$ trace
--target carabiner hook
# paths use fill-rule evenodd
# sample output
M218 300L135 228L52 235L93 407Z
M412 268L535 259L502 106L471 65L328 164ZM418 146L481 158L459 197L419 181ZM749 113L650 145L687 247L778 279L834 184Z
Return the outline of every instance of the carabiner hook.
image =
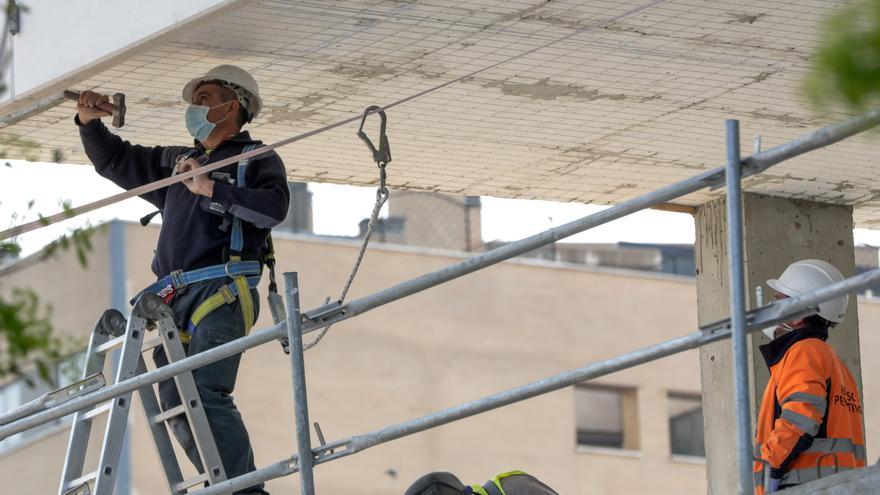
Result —
M386 134L386 127L387 119L384 111L380 106L373 105L366 108L363 115L359 129L357 134L359 138L363 140L372 154L374 161L378 164L386 164L391 161L390 146ZM377 149L363 130L367 117L372 113L377 113L381 116L379 144L379 148Z

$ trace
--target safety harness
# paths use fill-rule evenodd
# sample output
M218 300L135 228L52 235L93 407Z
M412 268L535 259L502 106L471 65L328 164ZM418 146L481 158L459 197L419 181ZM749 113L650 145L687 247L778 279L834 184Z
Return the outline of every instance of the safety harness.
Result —
M227 277L233 279L231 283L221 286L217 292L203 301L194 311L187 323L187 328L180 331L181 342L190 342L193 333L199 324L205 317L224 305L233 303L238 300L242 311L245 333L247 335L253 326L255 317L255 306L250 290L260 283L262 262L269 268L270 281L269 292L277 295L274 271L275 261L271 235L267 241L267 251L261 254L261 260L243 260L244 237L241 218L233 216L231 223L232 230L227 263L188 271L175 270L144 290L155 293L169 302L175 293L190 284ZM250 158L246 158L238 162L236 186L240 188L246 187L246 173ZM249 144L244 147L243 152L251 151L260 145ZM183 157L192 157L191 152Z

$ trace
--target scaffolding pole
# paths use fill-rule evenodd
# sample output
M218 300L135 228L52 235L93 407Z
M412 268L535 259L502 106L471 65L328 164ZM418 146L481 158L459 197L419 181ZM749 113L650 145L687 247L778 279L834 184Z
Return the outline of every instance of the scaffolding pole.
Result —
M741 173L739 122L731 119L726 121L727 164L726 168L727 218L730 301L733 361L734 401L736 413L736 441L735 445L738 474L738 493L745 495L753 495L752 456L752 443L750 433L750 411L749 400L747 348L744 266L742 214Z
M732 320L726 319L704 326L698 331L613 358L568 371L528 384L368 433L329 443L312 450L315 465L352 455L374 446L479 414L622 370L732 337ZM748 334L768 326L813 314L817 311L819 303L869 286L880 280L880 269L876 269L798 297L781 300L747 313L744 319ZM239 477L219 483L200 491L204 495L226 493L297 472L297 455L291 457Z
M721 187L725 181L725 167L719 167L574 221L468 259L464 261L410 280L371 295L356 299L344 305L333 303L305 313L302 328L304 334L348 319L389 303L519 255L529 251L641 210L664 203L707 187ZM144 386L163 380L286 336L286 323L282 322L269 328L133 378L12 422L7 419L17 414L14 410L0 417L0 440ZM803 137L751 156L743 160L743 177L762 172L782 161L834 143L880 124L880 109L815 131Z
M287 320L287 333L292 372L293 391L295 406L295 425L298 449L298 456L301 486L301 495L314 495L314 485L309 422L302 333L301 325L298 274L294 272L284 272L286 306L287 312L290 316Z

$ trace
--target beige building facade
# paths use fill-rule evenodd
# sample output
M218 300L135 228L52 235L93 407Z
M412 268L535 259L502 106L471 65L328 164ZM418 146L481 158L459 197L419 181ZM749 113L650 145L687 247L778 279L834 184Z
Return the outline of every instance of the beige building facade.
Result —
M305 354L311 420L319 422L328 442L367 432L695 331L697 327L695 286L692 278L515 259L375 310L335 326L318 346ZM691 351L597 379L591 387L568 388L396 441L315 468L317 493L363 495L400 494L418 477L433 470L450 470L467 482L481 483L498 472L514 469L528 470L565 495L706 492L705 461L698 455L688 455L688 423L679 421L700 395L700 368L698 351ZM29 286L53 305L55 326L83 343L97 318L111 302L108 236L105 230L97 231L88 269L79 267L69 252L45 261L33 256L0 272L0 290ZM250 431L259 467L288 457L296 451L289 358L272 342L244 353L234 397ZM357 252L357 242L278 234L276 241L279 272L298 271L304 309L314 308L340 292ZM9 493L55 493L67 445L67 423L60 422L31 439L0 442L0 477ZM372 246L349 298L356 298L464 259L465 253L389 245ZM136 399L130 421L132 494L166 493L160 467ZM129 296L153 280L149 265L159 228L124 224L126 291ZM880 364L865 357L862 361L869 461L876 458L880 418L874 406L880 390ZM880 344L880 337L872 329L880 319L880 304L871 299L859 300L863 358ZM268 483L271 493L299 493L296 475ZM270 325L269 313L264 306L256 329Z

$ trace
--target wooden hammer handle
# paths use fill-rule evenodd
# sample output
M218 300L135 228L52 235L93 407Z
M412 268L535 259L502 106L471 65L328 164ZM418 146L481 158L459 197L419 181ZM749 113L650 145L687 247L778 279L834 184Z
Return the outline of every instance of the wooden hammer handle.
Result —
M112 114L113 119L113 125L116 127L122 127L124 124L124 118L126 111L124 94L120 93L113 94L113 99L117 104L112 104L108 102L99 104L98 108ZM64 98L73 101L79 102L80 94L76 92L68 90L64 90L63 93Z
M65 90L63 93L64 98L70 100L77 102L79 101L80 94L76 92L68 90ZM108 102L107 103L103 103L97 106L101 109L111 113L118 111L116 107Z

